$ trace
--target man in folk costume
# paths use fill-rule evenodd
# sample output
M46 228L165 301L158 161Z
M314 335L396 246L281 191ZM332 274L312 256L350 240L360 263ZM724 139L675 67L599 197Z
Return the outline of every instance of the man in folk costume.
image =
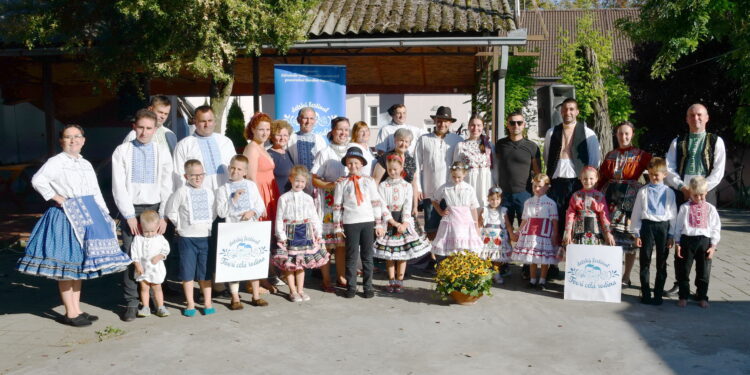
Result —
M203 187L213 192L228 181L228 166L231 159L236 153L233 143L228 137L214 132L215 124L214 114L210 106L204 105L195 109L194 121L195 125L195 133L191 136L185 138L179 142L175 148L173 159L173 164L175 189L185 184L184 173L184 163L192 159L199 160L204 167L205 178L203 183Z
M172 191L172 159L167 145L156 142L153 138L157 128L157 115L147 109L141 109L136 113L133 127L134 139L118 146L112 156L112 189L114 200L122 218L120 222L124 252L130 255L130 249L134 236L140 234L138 219L141 213L147 210L153 210L160 214L158 233L163 235L168 225L164 218L164 207ZM139 303L138 284L135 280L134 269L132 263L123 276L123 292L126 308L121 318L125 321L131 321L135 319Z
M151 98L149 106L147 109L156 115L156 129L153 137L153 141L160 145L167 146L171 156L177 144L177 137L173 131L164 126L166 121L169 116L171 109L171 103L168 97L164 95L155 95ZM131 130L125 138L123 143L127 143L136 139L136 134L135 130Z
M564 218L571 197L574 192L583 188L579 179L579 174L585 166L591 166L598 169L601 159L601 151L599 142L595 133L582 122L576 120L579 113L577 101L569 97L561 103L560 111L563 122L548 130L545 136L544 149L544 157L547 175L551 178L551 188L548 195L557 205L560 218ZM560 227L564 227L564 223L560 223Z
M689 184L691 179L697 176L704 176L708 185L708 192L706 196L706 201L717 207L717 198L716 189L723 178L725 170L726 154L724 141L720 136L706 131L706 127L709 120L707 109L704 105L697 103L690 106L687 111L686 120L690 132L680 135L672 140L666 156L668 174L665 183L676 191L675 196L678 208L689 199ZM675 281L673 288L666 292L665 295L673 295L679 287Z

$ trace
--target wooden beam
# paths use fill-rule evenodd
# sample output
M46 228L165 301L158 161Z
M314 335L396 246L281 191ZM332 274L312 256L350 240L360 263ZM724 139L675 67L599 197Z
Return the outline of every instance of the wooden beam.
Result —
M55 134L55 118L54 101L52 63L48 60L44 60L42 64L42 69L43 99L43 103L45 119L45 125L47 149L47 156L50 157L54 156L57 152L57 144Z

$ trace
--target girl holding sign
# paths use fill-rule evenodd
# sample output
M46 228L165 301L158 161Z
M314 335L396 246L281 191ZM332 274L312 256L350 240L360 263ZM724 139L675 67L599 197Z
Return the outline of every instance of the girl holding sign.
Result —
M609 212L607 203L603 193L595 189L599 175L597 170L590 166L585 166L579 175L583 188L572 195L566 213L566 226L563 238L563 245L572 244L597 245L605 244L611 246L615 246L615 241L610 229Z

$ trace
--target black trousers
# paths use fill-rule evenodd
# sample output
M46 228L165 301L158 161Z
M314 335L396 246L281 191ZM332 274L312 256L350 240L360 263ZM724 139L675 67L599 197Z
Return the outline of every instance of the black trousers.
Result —
M682 235L680 241L682 259L675 255L675 263L676 277L679 288L679 299L688 299L690 293L689 282L690 271L695 260L696 267L696 274L695 285L697 289L696 294L697 301L708 300L707 293L709 282L711 266L712 261L707 258L707 250L710 246L710 238L703 236L690 236Z
M343 224L344 229L346 248L346 267L345 274L349 292L356 291L357 273L357 256L361 259L363 271L363 290L368 291L373 289L372 283L373 267L373 246L375 238L374 233L374 222L365 222L353 224Z
M565 214L569 204L570 199L575 191L582 189L582 185L579 179L575 178L556 178L551 180L551 187L547 195L556 203L558 211L558 228L565 228ZM558 239L562 239L563 230L559 230Z
M640 232L640 236L642 243L639 256L640 272L640 278L642 297L647 300L651 299L651 290L649 285L650 277L650 267L653 249L656 248L656 276L654 286L654 293L653 297L657 300L661 300L667 275L667 263L669 251L667 245L669 226L669 221L659 222L648 220L643 220Z
M124 302L127 307L138 307L139 303L138 283L135 280L135 267L131 263L123 274L122 282ZM131 232L127 222L123 217L120 222L121 233L123 245L123 251L130 256L131 254L131 246L134 236ZM149 205L134 205L136 218L137 220L144 211L151 210L158 212L159 208L159 203Z

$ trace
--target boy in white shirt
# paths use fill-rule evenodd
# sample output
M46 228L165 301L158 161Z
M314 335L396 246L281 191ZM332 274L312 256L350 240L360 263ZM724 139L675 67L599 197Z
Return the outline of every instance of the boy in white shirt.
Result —
M641 302L645 304L661 305L663 301L663 293L667 272L666 268L669 250L674 242L671 233L674 229L675 221L677 214L674 192L664 184L664 180L668 173L665 160L655 156L648 164L648 174L651 183L641 188L636 195L631 216L630 231L636 238L635 246L640 248L639 261L640 266ZM654 246L656 247L656 276L652 299L649 284L650 277L649 272L652 253Z
M174 225L179 236L178 241L178 246L180 257L180 269L179 276L183 284L183 290L188 304L182 315L189 317L195 316L196 312L193 295L194 279L198 282L204 298L204 315L209 315L215 313L211 298L211 278L208 271L209 267L208 262L210 248L209 241L211 233L212 223L216 216L214 208L214 194L211 190L201 187L206 174L200 161L192 159L185 162L184 167L185 173L184 177L187 183L176 190L169 199L166 209L166 215Z
M255 221L265 213L265 205L261 197L256 184L252 181L246 179L248 167L248 159L243 155L235 155L231 160L229 166L229 181L216 191L216 210L219 217L226 218L226 223L235 223L243 221ZM239 310L243 308L239 295L239 281L229 283L231 298L230 310ZM253 299L250 305L257 306L267 306L267 302L259 297L260 285L260 280L252 280Z
M675 263L676 277L679 288L679 296L678 307L685 307L690 293L689 284L689 275L694 260L696 264L696 298L701 308L709 308L707 293L712 259L720 240L721 222L716 208L705 200L708 192L708 184L705 177L695 176L689 181L690 200L682 205L677 216L674 232L676 247Z

